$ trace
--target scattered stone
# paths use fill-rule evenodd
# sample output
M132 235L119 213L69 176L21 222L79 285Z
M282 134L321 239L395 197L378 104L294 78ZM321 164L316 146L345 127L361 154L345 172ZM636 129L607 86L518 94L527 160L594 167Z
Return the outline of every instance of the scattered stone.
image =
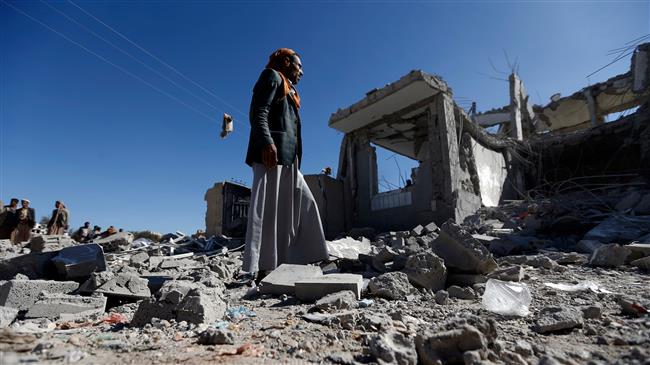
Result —
M406 336L398 332L391 331L391 332L381 334L373 336L370 340L370 354L375 357L380 364L416 365L418 361L418 355L416 351L414 339Z
M357 295L354 291L345 290L330 294L329 294L318 300L315 304L309 311L325 311L338 310L345 309L343 310L353 309L357 307Z
M64 235L44 235L36 234L31 237L27 245L32 253L37 253L57 251L63 248L74 245L74 241L68 236Z
M650 257L650 243L633 243L626 246L630 253L626 260L627 261L631 261L636 260L640 258L646 257Z
M626 259L630 253L629 249L625 246L622 246L618 244L606 244L596 249L592 254L589 259L589 265L593 266L610 267L615 267L623 265L625 263Z
M226 310L226 304L212 288L197 288L189 291L175 310L176 314L176 318L177 322L184 321L195 324L212 323L217 321L222 318Z
M410 282L415 285L424 288L434 291L443 289L447 278L447 271L443 260L437 256L429 252L422 252L409 257L405 265L404 271L407 275Z
M449 297L449 293L445 290L441 290L437 291L434 298L437 304L441 305L445 305L446 304Z
M385 264L392 261L400 255L391 247L384 247L381 251L372 257L371 266L376 270L380 272L385 272L387 269Z
M25 315L25 318L47 318L51 320L59 320L70 321L83 320L104 313L106 305L106 297L100 295L87 297L75 295L42 292L35 303L29 309Z
M532 346L527 342L523 340L517 340L515 344L515 352L525 357L528 357L533 356L534 352Z
M376 277L370 280L369 287L371 293L376 296L394 300L406 300L407 295L409 295L412 287L408 280L408 276L401 272L390 272Z
M79 284L71 281L57 281L35 280L11 280L3 283L0 287L0 306L12 307L21 310L29 310L36 302L41 292L67 294L73 292L78 288Z
M460 287L455 285L451 285L447 290L449 294L449 297L461 299L466 300L472 300L477 298L476 294L472 288L466 287Z
M601 317L602 313L602 306L598 304L594 304L596 305L592 305L585 307L582 308L583 317L586 319L598 319Z
M490 278L505 281L519 282L523 279L524 275L524 269L518 265L496 270L487 275L487 277Z
M295 293L295 285L296 281L322 276L322 271L319 266L307 265L282 264L261 280L260 285L260 292L264 294L271 294L278 295Z
M534 329L537 332L543 334L553 332L568 330L572 329L576 327L581 327L583 323L583 317L582 312L575 308L571 307L546 307L542 309L538 315Z
M231 331L223 329L218 329L213 327L209 327L204 331L199 334L198 343L202 345L233 345L235 342L235 336Z
M149 260L149 256L146 252L142 251L131 256L129 260L131 265L134 266L138 267L143 264Z
M175 319L177 309L183 300L192 289L198 289L200 285L188 281L172 280L164 283L162 287L154 296L141 301L132 319L131 324L135 326L142 326L151 322L152 318L155 318L168 320Z
M621 310L623 314L634 316L640 316L648 314L648 309L638 302L633 299L629 298L622 297L618 299L618 303L621 307Z
M349 290L356 294L356 300L361 299L361 292L363 284L363 276L356 274L329 274L307 279L298 280L294 283L295 287L295 294L298 299L302 301L313 301L321 298L326 295L338 292L344 290Z
M495 269L497 265L492 255L485 247L462 228L450 220L443 224L439 236L432 244L432 249L435 254L443 259L448 270L456 270L460 272L486 274Z

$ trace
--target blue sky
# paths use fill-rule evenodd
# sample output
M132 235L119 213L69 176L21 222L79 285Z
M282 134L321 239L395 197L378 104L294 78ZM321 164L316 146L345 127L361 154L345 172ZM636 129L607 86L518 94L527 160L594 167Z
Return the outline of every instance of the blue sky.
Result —
M303 103L302 115L305 149L302 173L316 173L326 166L337 167L341 134L326 126L330 114L361 99L367 91L394 81L415 68L443 76L458 99L477 101L479 112L508 103L508 83L489 77L500 75L491 68L490 59L500 71L507 71L506 53L511 62L518 61L520 74L534 102L546 104L550 95L559 92L565 95L629 69L629 58L615 64L587 80L586 75L613 60L608 51L650 32L650 7L648 1L442 1L97 1L51 2L47 3L141 61L145 66L109 45L41 1L18 1L0 0L0 199L28 197L40 216L49 214L56 199L67 202L75 228L86 220L104 227L112 225L130 230L183 231L187 233L204 228L204 191L216 182L233 178L250 182L252 173L244 161L248 132L246 115L253 85L272 51L280 47L294 48L301 54L306 75L298 86ZM138 78L133 78L8 6L7 2ZM397 184L397 169L390 153L380 153L380 175ZM87 15L82 8L182 73L185 79ZM221 113L234 115L236 132L224 140L218 139ZM414 163L400 160L403 171Z

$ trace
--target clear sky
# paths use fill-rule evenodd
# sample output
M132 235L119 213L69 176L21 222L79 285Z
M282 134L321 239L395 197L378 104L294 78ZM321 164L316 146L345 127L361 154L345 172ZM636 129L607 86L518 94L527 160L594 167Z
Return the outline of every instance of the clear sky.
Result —
M508 85L494 69L508 71L506 58L519 64L519 72L534 102L544 104L553 93L569 94L593 82L604 80L629 68L629 57L586 79L587 75L614 59L608 52L650 32L650 7L648 1L168 1L0 1L0 199L29 197L39 216L49 215L56 199L64 200L70 210L74 227L87 220L104 228L111 225L129 230L182 231L189 233L204 228L204 192L216 182L233 178L249 182L253 174L244 161L248 135L247 114L251 90L270 53L280 47L290 47L301 53L305 74L298 87L301 94L304 147L303 174L316 173L326 166L337 168L341 134L326 126L330 114L361 99L370 90L396 80L415 68L444 77L459 102L477 101L479 112L508 104ZM397 184L397 168L389 153L380 153L380 175ZM234 116L236 132L223 141L218 136L223 111ZM90 14L124 35L126 40L92 18ZM10 7L7 3L47 25L49 29ZM124 51L120 51L89 32L87 28ZM414 164L400 160L402 171ZM158 62L156 58L175 68L180 74ZM55 30L79 45L74 44L54 32Z

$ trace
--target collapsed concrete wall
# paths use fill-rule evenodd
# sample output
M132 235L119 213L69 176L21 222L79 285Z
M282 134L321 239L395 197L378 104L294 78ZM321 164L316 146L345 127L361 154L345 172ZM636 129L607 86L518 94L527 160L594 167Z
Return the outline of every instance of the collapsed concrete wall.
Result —
M343 182L323 174L316 175L305 175L304 178L317 203L325 235L327 239L333 239L346 231L345 222L345 216L343 213L345 209L343 189Z
M344 200L346 204L346 227L370 226L380 230L397 229L410 229L416 224L434 221L442 223L450 218L460 221L480 208L484 201L491 205L498 204L504 191L502 187L508 175L509 165L504 151L513 144L491 137L470 119L453 101L452 92L440 78L418 71L412 71L401 79L381 89L371 91L363 100L333 114L329 122L330 126L345 133L341 148L337 178L342 181ZM414 171L412 184L399 189L380 193L378 188L376 152L372 144L382 147L399 154L419 161L419 167Z

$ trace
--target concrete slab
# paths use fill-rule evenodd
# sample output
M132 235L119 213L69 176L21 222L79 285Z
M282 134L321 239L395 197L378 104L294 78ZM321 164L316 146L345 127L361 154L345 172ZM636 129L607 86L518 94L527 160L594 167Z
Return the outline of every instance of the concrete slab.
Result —
M300 280L295 282L295 294L298 299L302 301L315 301L327 295L345 290L349 290L356 294L357 300L361 299L361 291L363 284L363 276L355 274L331 274Z
M630 250L630 254L627 259L629 261L633 261L645 257L650 256L650 243L633 243L626 246Z
M65 294L73 292L78 288L79 284L75 282L69 281L62 282L58 281L36 280L11 280L4 283L0 286L0 306L5 306L19 309L20 310L28 310L36 303L41 292L58 293Z
M260 281L260 292L264 294L273 294L277 295L288 294L294 294L295 284L298 281L322 276L322 271L319 266L307 265L282 264Z
M69 280L76 280L88 278L94 272L106 271L106 263L103 251L101 246L97 244L88 244L69 247L60 250L56 256L50 260L56 268L60 279Z
M25 318L47 318L51 320L55 320L59 319L70 320L84 319L91 316L104 313L106 305L106 297L102 296L94 296L88 297L55 293L42 292L39 296L37 301L30 308L25 315Z

